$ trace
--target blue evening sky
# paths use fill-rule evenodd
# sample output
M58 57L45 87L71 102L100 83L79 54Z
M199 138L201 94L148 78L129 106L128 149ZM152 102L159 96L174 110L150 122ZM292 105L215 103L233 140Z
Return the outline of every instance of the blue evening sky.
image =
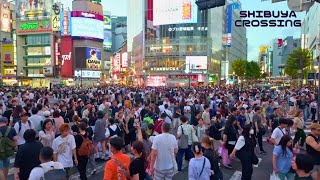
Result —
M301 32L299 27L287 27L275 28L261 27L259 28L247 28L248 48L248 60L252 60L257 61L259 51L259 47L263 45L271 45L272 39L283 38L287 36L293 36L297 38L300 37L300 32ZM251 11L255 11L259 10L264 11L290 11L287 6L286 1L272 4L271 1L272 0L261 2L261 0L240 0L242 4L242 10ZM112 15L125 16L127 15L127 0L102 0L103 5L105 11L111 11ZM305 12L300 13L296 13L298 19L303 20ZM71 8L71 0L60 0L65 4Z

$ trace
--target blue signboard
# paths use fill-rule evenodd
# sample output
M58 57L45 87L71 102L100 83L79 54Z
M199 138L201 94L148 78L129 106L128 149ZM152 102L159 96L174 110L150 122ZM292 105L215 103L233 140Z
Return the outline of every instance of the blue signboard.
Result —
M228 5L228 19L227 34L227 44L226 42L227 47L231 47L232 45L232 27L233 23L232 18L233 9L239 9L239 4L235 3Z

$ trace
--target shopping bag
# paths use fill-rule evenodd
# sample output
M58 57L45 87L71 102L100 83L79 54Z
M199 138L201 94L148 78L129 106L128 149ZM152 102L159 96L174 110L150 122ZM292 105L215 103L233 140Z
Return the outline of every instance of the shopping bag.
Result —
M222 156L222 149L223 149L221 145L218 150L218 154L221 158Z
M225 147L226 146L222 146L222 161L223 165L229 165L230 163L230 161L228 151Z
M274 173L270 175L270 180L280 180L280 179L276 173Z

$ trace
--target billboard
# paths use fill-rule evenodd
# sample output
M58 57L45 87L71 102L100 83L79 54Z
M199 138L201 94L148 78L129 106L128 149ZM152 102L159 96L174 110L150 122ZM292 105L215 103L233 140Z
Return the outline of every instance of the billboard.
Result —
M122 54L122 59L121 57L122 62L122 66L120 67L124 68L128 67L128 53L126 52Z
M61 11L60 14L60 22L61 36L70 36L71 34L71 12L69 11Z
M193 23L197 23L197 18L198 8L196 4L195 5L196 0L153 0L153 25L156 26L161 25L176 24Z
M61 65L61 76L65 78L72 78L73 76L73 71L72 46L72 38L70 37L62 37L61 40L61 52L60 52L62 60Z
M40 17L45 17L50 18L52 10L53 0L16 0L16 4L17 8L16 13L16 17L19 19L28 19L28 18L32 19Z
M186 69L187 71L192 70L207 70L207 56L186 56Z
M71 20L71 33L72 37L89 38L104 40L104 36L103 21L98 20L94 19L79 17L72 17Z
M101 49L95 48L86 48L86 67L87 69L96 70L100 70L101 68Z
M104 29L106 29L110 30L112 28L111 23L111 16L109 15L104 15L103 17Z
M6 65L14 65L14 46L11 42L11 44L7 44L3 43L1 49L2 47L1 53L2 51L1 56L2 61L1 64Z
M227 35L227 40L226 45L227 47L231 47L232 45L232 26L233 22L232 17L233 9L239 9L239 4L235 3L231 4L229 4L228 7L228 16L227 20L228 18Z
M111 67L113 72L120 72L121 68L121 55L120 53L116 53L116 54L112 59Z
M11 30L11 16L10 3L6 2L2 2L0 5L0 31L10 32Z
M146 86L158 87L162 86L166 86L166 76L149 76L146 81Z
M104 30L104 39L103 43L104 49L111 49L112 45L112 32L108 30Z
M75 70L77 71L74 71L75 75L75 77L91 78L98 78L98 80L101 76L101 71L95 71L81 70L83 71L79 70Z
M59 3L55 3L52 8L53 9L53 13L51 17L52 27L52 31L60 31L61 29L60 30L61 25L60 16L61 11L60 10L61 4Z
M72 11L71 13L71 17L81 17L95 19L102 21L104 20L104 17L101 15L93 13L86 12L80 11Z
M52 21L46 20L42 21L29 21L25 22L25 21L20 23L20 27L18 28L18 32L19 34L28 33L48 32L50 32L52 31L51 22Z

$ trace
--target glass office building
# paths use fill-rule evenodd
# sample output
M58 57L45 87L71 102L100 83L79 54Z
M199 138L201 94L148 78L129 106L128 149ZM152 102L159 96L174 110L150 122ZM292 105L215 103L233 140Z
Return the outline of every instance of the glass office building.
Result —
M128 9L128 51L131 55L131 65L135 70L135 77L138 84L152 86L156 85L179 86L195 85L212 83L217 84L221 77L221 61L225 60L226 50L224 39L226 28L225 15L226 17L226 7L220 7L204 11L198 11L197 5L195 4L195 0L167 0L163 1L157 0L146 0L135 2L129 1L128 7L136 7Z

